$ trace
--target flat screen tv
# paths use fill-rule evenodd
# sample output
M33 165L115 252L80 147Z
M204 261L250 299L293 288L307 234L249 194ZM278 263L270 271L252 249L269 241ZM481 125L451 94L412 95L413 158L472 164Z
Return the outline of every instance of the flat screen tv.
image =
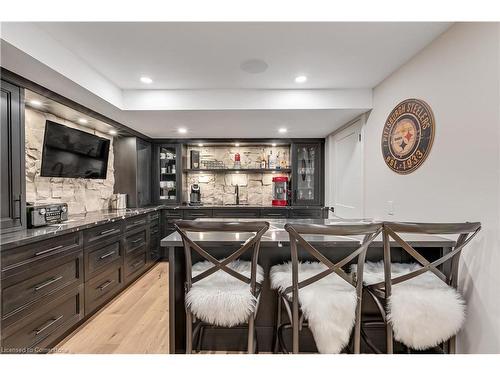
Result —
M47 120L45 130L42 158L41 172L41 176L48 177L82 178L95 179L105 179L107 174L107 169L110 140L103 138Z

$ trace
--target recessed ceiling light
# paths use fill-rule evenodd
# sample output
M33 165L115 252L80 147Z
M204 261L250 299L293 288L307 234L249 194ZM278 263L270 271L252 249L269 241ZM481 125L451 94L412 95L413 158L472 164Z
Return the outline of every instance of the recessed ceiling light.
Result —
M32 106L36 107L40 107L42 106L42 102L38 100L30 100L29 103Z
M302 75L295 77L295 82L298 83L303 83L307 81L307 77L303 75Z
M141 82L147 84L151 84L153 81L150 77L144 76L143 75L140 79Z
M179 133L183 134L187 133L187 129L185 128L179 128L178 131Z
M279 131L279 133L286 133L287 131L287 129L285 128L280 128Z
M235 146L238 147L240 146L240 143L235 143Z
M84 118L79 118L78 121L80 124L87 124L88 122L88 120Z
M203 145L204 144L200 143L199 142L198 147L203 147Z
M117 133L118 132L114 129L110 129L112 130L109 130L109 134L112 135L116 135Z
M276 147L277 144L276 143L272 143L272 147Z

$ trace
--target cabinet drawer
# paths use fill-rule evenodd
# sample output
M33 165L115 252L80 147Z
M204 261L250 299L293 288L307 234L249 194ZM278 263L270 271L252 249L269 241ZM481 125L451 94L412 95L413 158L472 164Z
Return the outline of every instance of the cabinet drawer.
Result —
M321 219L322 217L322 210L318 209L292 209L290 214L290 218L304 218L317 219Z
M24 306L32 303L43 298L48 299L53 295L63 288L81 279L82 271L82 255L74 252L72 258L53 268L22 281L3 288L2 293L2 309L4 318Z
M159 236L160 234L160 229L159 225L155 225L150 227L150 236Z
M194 220L198 218L211 217L212 217L212 210L210 209L189 209L184 211L183 219L188 220Z
M147 217L148 216L144 215L143 216L139 216L130 218L126 220L125 229L127 232L133 229L137 228L141 226L145 226L147 223Z
M38 348L42 349L46 348L80 320L83 318L83 296L80 288L76 288L70 293L64 294L57 299L52 301L25 318L17 322L14 327L10 327L9 332L3 332L6 336L3 341L3 346L11 349Z
M274 209L261 209L261 217L264 218L287 218L288 216L288 209L282 209L278 208L276 209L272 208Z
M213 217L226 218L258 218L259 216L259 210L257 209L245 209L230 208L226 209L214 209L214 213Z
M101 271L106 268L106 266L121 258L122 253L121 248L121 241L117 241L102 247L96 249L86 254L86 266L85 275L86 280L91 278Z
M149 256L149 262L153 262L159 259L161 255L160 254L160 239L159 235L152 235L150 239Z
M141 251L141 249L145 251L146 241L146 230L141 231L141 232L128 236L125 241L126 245L126 256L128 256L132 253L136 253Z
M1 260L2 272L7 272L17 267L26 266L31 266L33 262L37 262L51 258L55 256L59 257L65 254L78 249L81 248L81 238L80 233L73 233L68 235L58 236L31 244L7 250L1 251Z
M156 220L159 220L160 218L160 212L153 212L155 213L150 213L149 215L149 219L150 223Z
M119 237L122 232L122 221L115 222L99 226L84 231L84 242L85 246L93 245L101 241L105 240L109 240L113 237Z
M85 314L87 315L93 312L97 308L109 301L117 292L121 290L124 284L121 264L118 260L110 269L88 281L85 286Z
M125 264L125 275L127 282L130 281L133 276L141 270L143 269L147 262L146 255L147 257L146 252L142 253L137 256L126 259Z

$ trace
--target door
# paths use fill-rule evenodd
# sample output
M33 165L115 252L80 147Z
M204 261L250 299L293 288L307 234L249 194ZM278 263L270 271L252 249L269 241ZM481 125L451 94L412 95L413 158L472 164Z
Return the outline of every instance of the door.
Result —
M24 139L24 107L22 103L22 90L18 87L2 80L0 84L1 92L0 117L1 137L0 141L1 163L1 183L0 187L1 205L1 223L0 228L3 232L21 228L25 226L25 202L24 193L25 185L24 162L25 158Z
M293 205L320 205L322 202L322 166L321 162L322 156L322 143L299 143L292 146L292 157L293 173L292 177L293 191Z
M333 136L333 179L331 196L333 196L333 204L336 215L345 218L362 218L364 214L363 165L363 152L362 133L363 121L359 120L352 125Z

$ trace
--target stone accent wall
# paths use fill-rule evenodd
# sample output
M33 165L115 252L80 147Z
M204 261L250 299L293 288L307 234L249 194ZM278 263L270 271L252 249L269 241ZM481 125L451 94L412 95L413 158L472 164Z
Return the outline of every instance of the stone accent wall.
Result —
M224 204L234 204L236 199L235 190L235 185L239 186L240 203L247 203L251 205L271 205L272 197L272 178L276 176L289 176L278 171L275 173L239 173L207 172L199 171L201 172L189 172L187 175L185 188L189 194L191 184L198 183L200 186L203 204L223 205ZM262 153L268 155L271 149L274 156L279 152L280 156L285 160L287 166L290 166L290 148L285 146L275 147L264 147L260 146L248 147L217 147L192 147L188 148L188 168L190 165L190 150L196 150L200 151L200 160L214 160L223 161L227 168L233 168L234 164L234 155L237 151L240 154L241 168L258 168Z
M25 115L26 161L26 200L37 204L46 203L68 203L69 214L81 213L109 208L111 195L113 194L114 178L113 162L114 158L112 137L107 135L76 124L48 113L26 108ZM40 177L44 133L46 120L50 120L64 125L94 134L101 137L111 139L108 164L107 179L60 178Z

